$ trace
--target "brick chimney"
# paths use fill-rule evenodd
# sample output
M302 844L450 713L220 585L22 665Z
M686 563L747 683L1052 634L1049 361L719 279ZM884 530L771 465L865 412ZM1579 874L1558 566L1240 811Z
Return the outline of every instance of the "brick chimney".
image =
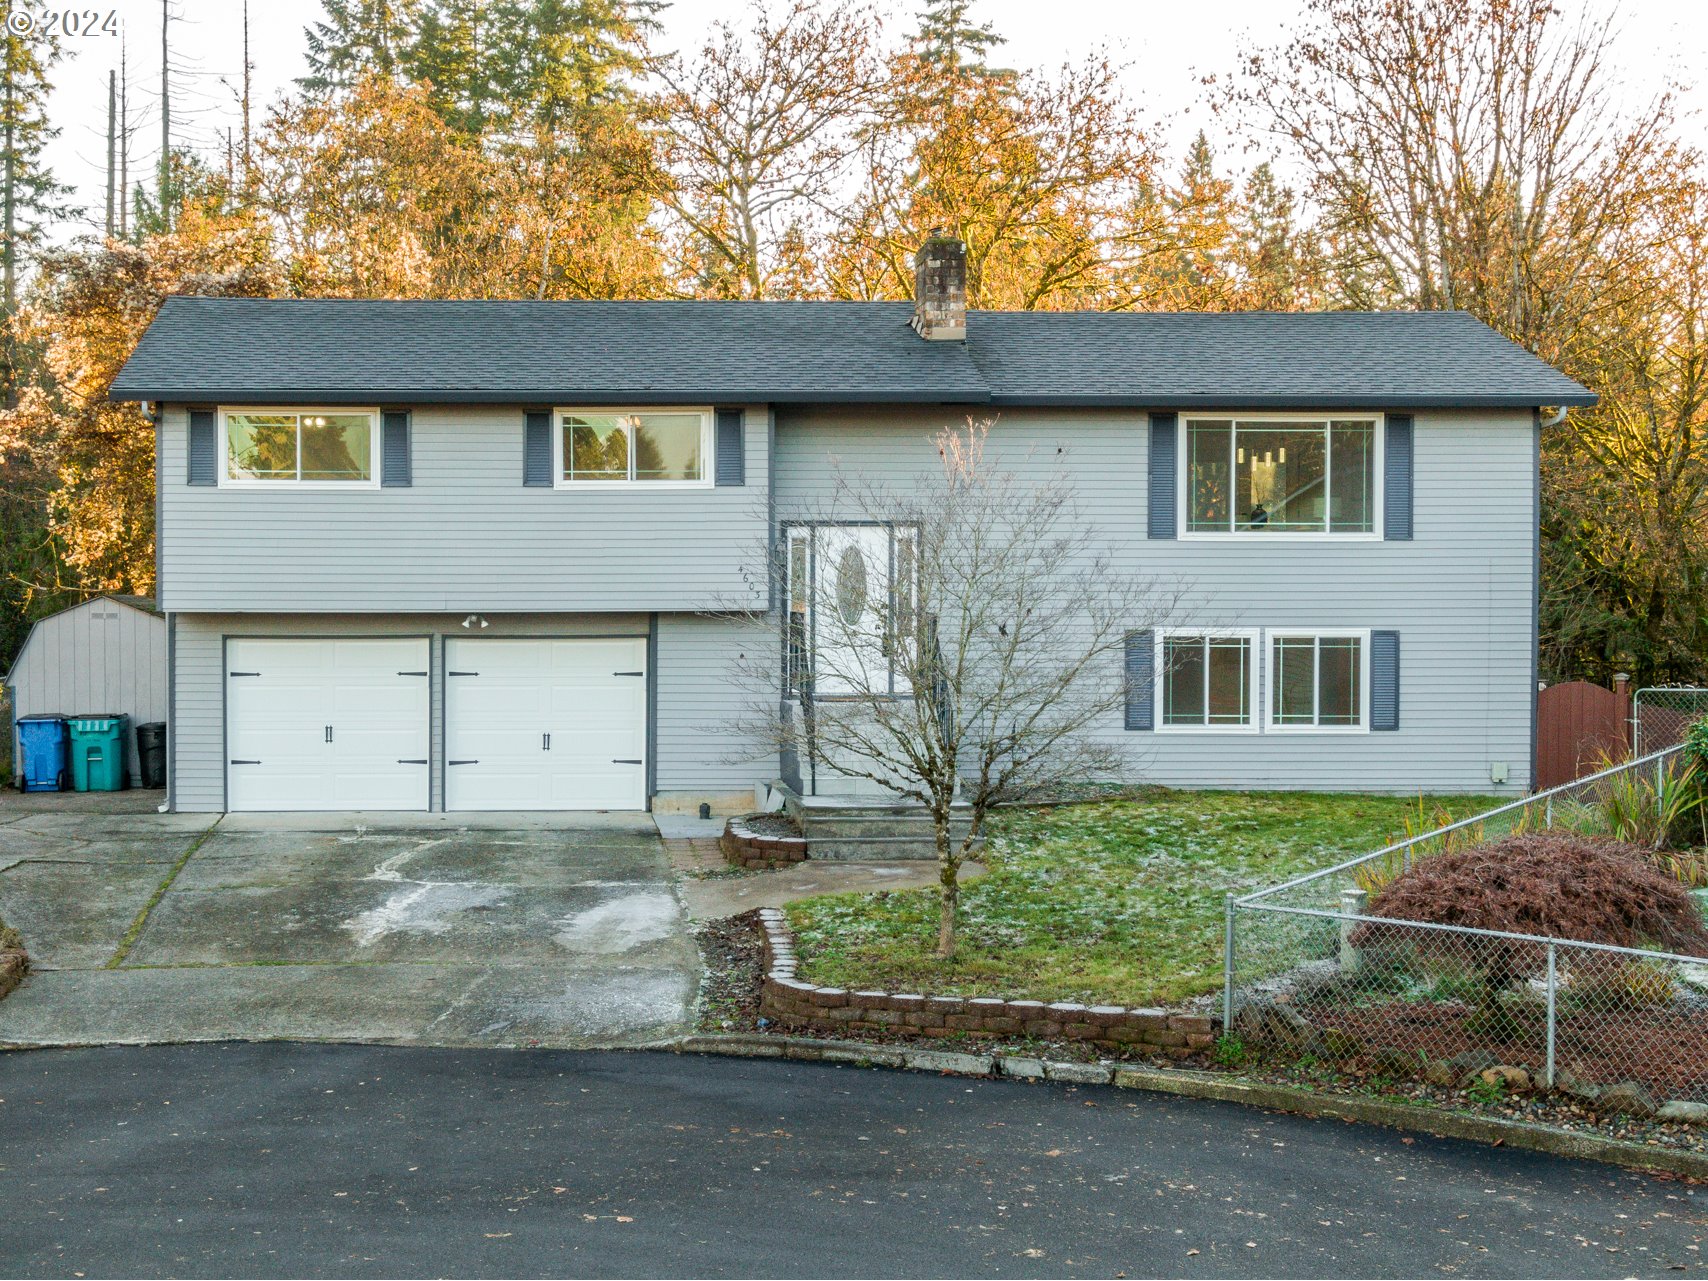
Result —
M911 326L927 341L953 340L964 341L966 337L966 298L967 252L965 244L942 228L935 228L915 255L915 312Z

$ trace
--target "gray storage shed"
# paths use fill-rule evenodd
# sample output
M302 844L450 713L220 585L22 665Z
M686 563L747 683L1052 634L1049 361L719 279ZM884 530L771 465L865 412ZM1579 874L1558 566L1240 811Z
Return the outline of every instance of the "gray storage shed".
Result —
M141 781L134 731L138 724L167 720L167 623L149 598L105 594L36 621L6 678L14 718L13 735L14 784L22 769L14 720L31 714L60 713L69 716L94 713L124 714L130 718L125 744L127 770L133 787Z

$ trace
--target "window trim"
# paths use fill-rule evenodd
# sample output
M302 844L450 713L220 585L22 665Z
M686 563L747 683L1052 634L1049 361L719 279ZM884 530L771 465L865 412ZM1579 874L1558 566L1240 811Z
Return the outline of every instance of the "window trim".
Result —
M1267 629L1263 644L1266 664L1264 727L1265 733L1290 735L1309 734L1339 735L1370 733L1370 699L1371 628L1313 628L1281 627ZM1272 659L1274 641L1309 639L1318 642L1324 640L1355 639L1360 642L1359 666L1360 718L1358 725L1286 725L1277 722L1278 678ZM1317 658L1316 683L1313 715L1320 718L1320 643L1316 650Z
M1331 542L1335 544L1384 541L1386 414L1380 411L1270 411L1184 411L1176 417L1176 470L1177 538L1189 541ZM1371 529L1367 532L1299 531L1258 532L1249 530L1191 530L1190 525L1190 477L1188 447L1191 423L1226 419L1233 424L1236 439L1239 422L1296 422L1325 424L1335 421L1372 421L1373 428Z
M645 490L689 490L714 488L716 479L715 409L710 406L570 406L554 406L551 412L551 448L553 489L583 492L628 493ZM697 414L700 418L701 442L700 452L702 476L696 480L575 480L564 476L563 419L566 415L590 415L612 416L653 413L682 415ZM630 449L631 470L634 452Z
M219 405L217 418L220 444L220 464L217 474L217 487L222 488L277 491L290 490L349 491L376 490L381 487L381 465L383 457L383 422L378 406L223 405ZM232 457L228 418L232 415L261 415L266 414L300 416L314 414L351 416L360 414L368 417L370 442L369 476L364 480L335 481L290 479L260 480L231 476ZM298 433L298 470L301 465L299 420Z
M1253 735L1261 732L1263 727L1261 680L1263 665L1264 629L1256 627L1242 628L1182 626L1156 629L1153 656L1153 732L1171 734ZM1195 637L1214 639L1246 639L1249 643L1247 654L1247 671L1251 694L1249 720L1243 724L1208 724L1172 725L1167 722L1166 680L1167 676L1166 645L1168 639Z

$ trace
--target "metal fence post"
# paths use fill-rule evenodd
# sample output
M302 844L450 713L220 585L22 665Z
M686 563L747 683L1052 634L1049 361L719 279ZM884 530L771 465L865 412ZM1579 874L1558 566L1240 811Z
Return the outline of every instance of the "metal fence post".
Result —
M1234 895L1229 892L1225 897L1224 983L1223 1002L1223 1035L1232 1035L1235 953Z
M1552 1090L1555 1085L1557 967L1557 950L1555 944L1550 943L1547 948L1546 995L1546 1035L1544 1077L1544 1086Z

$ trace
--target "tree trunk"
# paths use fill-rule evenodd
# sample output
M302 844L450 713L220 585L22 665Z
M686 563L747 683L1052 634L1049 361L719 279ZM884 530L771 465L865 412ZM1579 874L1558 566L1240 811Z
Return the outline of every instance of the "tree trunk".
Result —
M939 870L939 928L937 956L945 960L953 957L956 945L956 917L959 897L958 876L960 860L953 846L947 816L934 814L934 822Z

